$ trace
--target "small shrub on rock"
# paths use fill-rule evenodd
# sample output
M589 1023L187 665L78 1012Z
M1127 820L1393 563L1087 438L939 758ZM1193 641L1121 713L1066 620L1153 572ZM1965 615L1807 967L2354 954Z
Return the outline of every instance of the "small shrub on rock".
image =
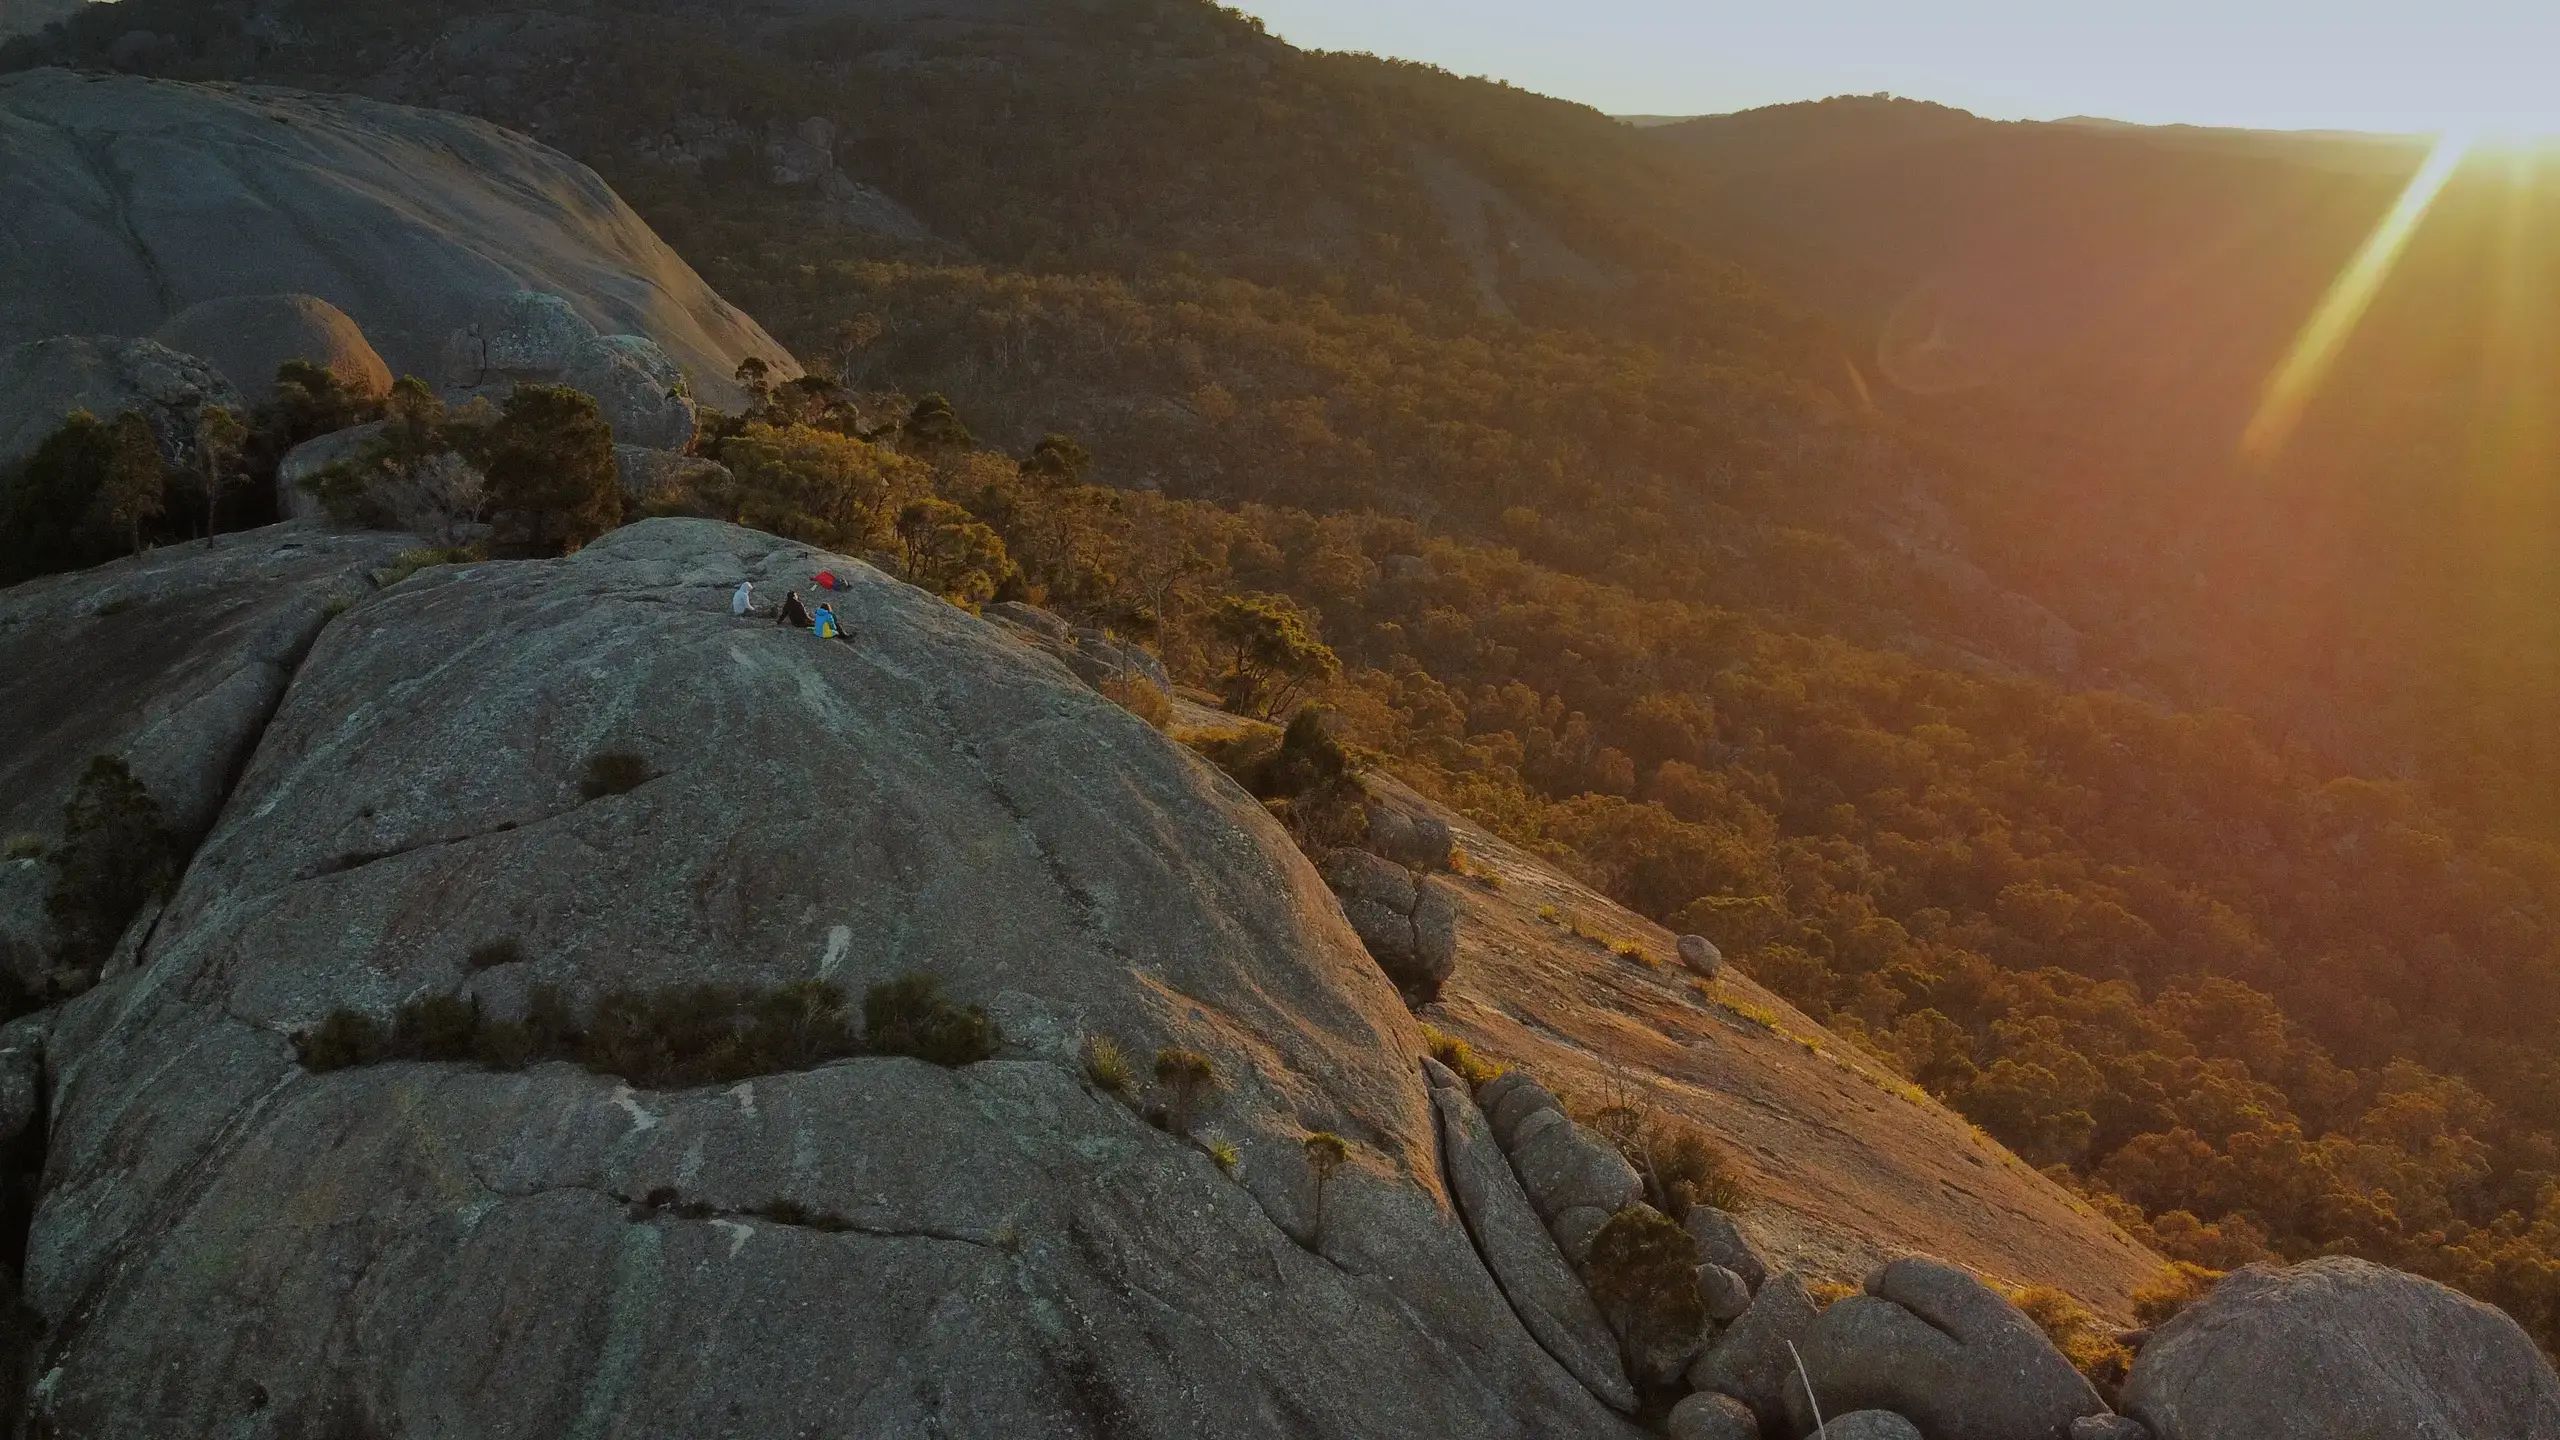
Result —
M516 963L523 959L521 943L517 938L511 936L491 940L473 947L468 956L469 967L476 972Z
M163 826L161 807L121 757L103 754L92 758L65 807L63 840L47 855L55 874L45 903L66 963L83 967L102 964L137 913L176 879L176 844Z
M1421 1030L1428 1052L1432 1057L1467 1081L1471 1088L1480 1088L1503 1073L1508 1067L1476 1051L1468 1042L1448 1035L1429 1025L1423 1025Z
M299 1061L305 1069L318 1073L379 1063L392 1058L390 1032L377 1021L354 1010L342 1009L331 1012L318 1025L292 1038Z
M1202 1110L1217 1091L1220 1083L1213 1063L1199 1052L1170 1047L1158 1050L1154 1064L1154 1076L1165 1097L1165 1118L1167 1129L1179 1136L1188 1137Z
M2029 1286L2007 1291L2005 1298L2040 1328L2059 1353L2097 1389L2112 1406L2133 1359L2131 1352L2115 1338L2115 1332L2078 1300L2055 1287Z
M932 976L915 973L871 987L865 994L864 1011L868 1043L875 1053L913 1056L942 1066L960 1066L991 1058L1002 1041L997 1027L981 1007L961 1005L944 997Z
M1134 1071L1124 1052L1116 1042L1105 1036L1096 1035L1087 1037L1084 1047L1083 1065L1087 1079L1098 1088L1108 1093L1125 1098L1130 1094L1135 1082Z
M1618 1212L1593 1235L1588 1262L1590 1294L1632 1354L1671 1348L1702 1333L1706 1317L1697 1279L1696 1242L1680 1225L1650 1206L1639 1204Z
M2136 1320L2144 1326L2157 1328L2206 1296L2223 1277L2224 1273L2185 1261L2172 1261L2135 1289L2132 1296Z

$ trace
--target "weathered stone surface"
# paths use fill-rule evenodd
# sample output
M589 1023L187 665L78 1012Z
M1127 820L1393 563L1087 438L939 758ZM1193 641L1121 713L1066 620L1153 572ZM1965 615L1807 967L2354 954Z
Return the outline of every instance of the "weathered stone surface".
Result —
M1750 1290L1756 1291L1767 1277L1768 1268L1757 1248L1741 1231L1732 1215L1712 1206L1694 1205L1684 1214L1683 1223L1698 1244L1702 1260L1734 1272Z
M1672 1408L1666 1423L1667 1440L1760 1440L1761 1430L1749 1408L1731 1397L1709 1392L1698 1392L1685 1397Z
M206 405L242 406L241 397L210 363L150 340L64 335L0 348L0 466L11 464L35 450L74 410L85 410L105 421L131 410L149 422L166 458L177 460L191 443L196 417ZM5 193L5 171L0 169L0 193ZM0 247L6 247L5 230L0 228Z
M565 560L437 567L358 604L313 649L135 971L68 1005L48 1042L55 1126L47 1192L30 1237L26 1297L45 1326L50 1426L103 1439L225 1433L254 1382L279 1429L353 1402L383 1434L837 1435L1633 1436L1524 1330L1443 1197L1418 1030L1276 823L1186 752L950 606L847 560L712 522L655 520L611 534ZM410 995L477 991L467 952L495 935L519 939L523 960L486 973L562 985L580 1005L611 986L830 979L854 989L920 967L1000 1016L1010 1043L996 1059L957 1071L873 1057L701 1091L647 1093L559 1062L512 1073L413 1063L304 1074L285 1037L337 1006L383 1012ZM1226 1083L1208 1129L1240 1150L1234 1176L1082 1081L1076 1048L1090 1034L1208 1054ZM779 588L832 568L859 644L829 644L728 612L742 578ZM1322 1257L1314 1255L1303 1134L1318 1126L1358 1140L1326 1194ZM625 794L583 798L584 761L609 748L643 755L654 778ZM818 1230L758 1213L778 1199L844 1223ZM630 1204L666 1187L700 1218Z
M983 615L1027 643L1061 661L1084 682L1097 688L1113 681L1141 680L1170 697L1174 692L1173 681L1159 657L1135 644L1118 639L1097 628L1075 626L1046 609L1020 602L997 602L983 607Z
M1550 1231L1560 1250L1577 1267L1587 1262L1594 1238L1611 1217L1611 1212L1594 1206L1571 1207L1556 1216L1550 1223Z
M2107 1414L2074 1419L2068 1431L2068 1440L2152 1440L2150 1430L2139 1421L2124 1415Z
M690 377L695 395L732 409L742 401L731 374L747 355L762 356L784 377L800 372L764 330L717 296L591 170L536 142L458 114L263 87L202 85L41 69L0 77L0 216L0 348L60 334L147 335L196 304L240 295L312 294L353 318L392 372L436 379L450 334L473 323L490 302L524 290L564 296L591 332L647 336Z
M224 536L0 589L0 754L0 836L31 834L58 840L62 808L92 754L123 755L162 807L165 820L185 845L205 834L302 657L338 607L371 591L368 573L407 542L387 535L335 535L297 524ZM50 874L42 865L0 862L0 962L24 980L38 977L47 943L40 900Z
M1582 1283L1545 1230L1462 1081L1426 1057L1425 1067L1438 1070L1432 1092L1451 1192L1481 1255L1524 1325L1550 1354L1598 1397L1620 1411L1633 1411L1638 1399L1620 1361L1619 1346Z
M273 398L277 372L288 360L305 360L328 370L350 389L369 395L387 395L394 377L355 321L331 303L308 294L230 295L197 303L167 320L152 337L180 352L201 356L213 365L252 406Z
M693 442L697 418L683 371L654 341L636 335L601 335L564 295L530 290L500 295L483 302L470 319L447 336L440 384L450 395L502 398L520 384L567 384L594 397L618 444L672 452Z
M1712 979L1719 975L1724 964L1721 949L1703 935L1687 934L1679 937L1676 943L1677 952L1684 965L1694 973Z
M1749 1308L1752 1291L1737 1273L1721 1265L1706 1262L1698 1267L1698 1281L1701 1300L1709 1319L1718 1323L1734 1321Z
M1539 1127L1534 1121L1525 1127L1510 1156L1524 1188L1543 1216L1551 1219L1575 1207L1595 1207L1613 1214L1642 1198L1642 1179L1613 1144L1587 1128L1570 1122Z
M1804 1282L1790 1271L1773 1276L1757 1291L1747 1312L1718 1338L1689 1370L1689 1381L1695 1389L1733 1396L1751 1409L1765 1432L1794 1434L1786 1430L1789 1396L1802 1390L1788 1342L1799 1342L1819 1316Z
M645 509L653 505L680 506L687 500L695 486L707 480L717 482L728 476L727 467L705 457L618 443L614 447L617 474L627 499L635 506Z
M1909 1420L1890 1411L1869 1409L1857 1411L1827 1419L1823 1432L1828 1440L1925 1440L1922 1431Z
M1410 869L1439 872L1449 869L1454 849L1454 837L1447 823L1437 817L1413 812L1402 805L1375 799L1365 807L1368 831L1366 846L1373 853Z
M2283 1268L2255 1264L2226 1278L2207 1296L2159 1328L2139 1356L2124 1387L2121 1407L2160 1440L2356 1440L2439 1435L2547 1440L2560 1436L2560 1380L2520 1327L2504 1313L2423 1278L2338 1256Z
M1867 1278L1866 1293L1839 1300L1821 1314L1798 1343L1806 1373L1825 1408L1884 1409L1908 1417L1930 1436L1950 1440L2056 1440L2074 1418L2106 1411L2094 1390L2026 1316L1971 1275L1938 1262L1909 1257L1889 1263ZM1801 1435L1814 1421L1799 1392L1790 1396L1791 1421Z
M1562 1115L1561 1102L1543 1086L1519 1070L1496 1079L1495 1086L1517 1074L1519 1080L1513 1087L1497 1091L1491 1086L1480 1096L1498 1141L1508 1150L1515 1147L1524 1124L1535 1112L1546 1111Z
M319 519L325 515L321 502L305 488L307 483L332 466L355 459L362 450L382 433L383 423L378 420L316 437L290 449L278 463L276 490L278 514L288 519Z
M1456 963L1455 905L1433 880L1416 876L1403 867L1367 851L1344 849L1331 852L1323 862L1323 876L1342 904L1343 911L1378 965L1406 994L1426 998L1435 996Z

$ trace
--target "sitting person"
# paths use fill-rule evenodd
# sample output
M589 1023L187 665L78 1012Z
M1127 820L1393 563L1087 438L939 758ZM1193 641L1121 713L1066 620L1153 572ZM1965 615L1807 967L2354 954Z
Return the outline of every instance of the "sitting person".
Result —
M787 592L778 614L778 624L792 628L804 628L813 624L812 618L795 590Z
M812 624L813 632L818 638L842 638L832 607L822 601L815 610Z

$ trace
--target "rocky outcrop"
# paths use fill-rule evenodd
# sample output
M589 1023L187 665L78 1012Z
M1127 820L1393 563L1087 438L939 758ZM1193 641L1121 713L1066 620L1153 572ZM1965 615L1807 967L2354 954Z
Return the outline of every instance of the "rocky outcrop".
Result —
M382 432L383 425L379 420L322 435L294 447L281 458L275 482L278 514L292 520L319 518L324 512L321 504L305 486L333 466L355 460Z
M372 590L366 573L408 542L394 536L330 534L286 525L158 550L85 572L29 582L0 592L0 754L0 834L59 838L62 807L90 755L121 754L149 789L184 846L207 833L301 660L334 612ZM24 981L39 974L48 945L41 924L45 867L24 861L0 864L0 962Z
M62 335L150 335L197 304L241 296L312 295L351 317L392 372L437 378L454 334L484 322L490 305L522 291L559 295L594 334L646 336L689 378L693 394L734 409L742 399L731 378L741 359L758 355L785 377L799 373L779 344L707 287L591 170L534 141L463 116L335 95L33 70L0 79L0 216L0 347ZM600 363L599 381L634 382L647 366Z
M1688 1378L1694 1390L1731 1396L1751 1409L1762 1429L1773 1435L1785 1434L1790 1396L1801 1390L1790 1342L1800 1342L1820 1315L1803 1280L1790 1272L1776 1275L1758 1290L1749 1309L1693 1363Z
M1546 1232L1463 1081L1433 1060L1425 1059L1451 1191L1484 1260L1531 1334L1593 1393L1621 1412L1635 1410L1638 1398L1619 1359L1618 1344L1580 1280Z
M1760 1427L1748 1407L1727 1396L1706 1392L1698 1392L1685 1397L1672 1408L1666 1420L1667 1440L1760 1440Z
M1807 1328L1798 1348L1815 1396L1828 1412L1885 1409L1914 1421L1932 1440L2056 1440L2076 1417L2101 1413L2108 1407L2029 1318L1974 1277L1940 1262L1908 1257L1892 1262L1867 1278L1866 1293L1837 1301ZM1814 1414L1799 1389L1788 1396L1794 1435L1814 1429Z
M1768 1266L1755 1245L1743 1234L1731 1214L1715 1207L1701 1204L1691 1206L1683 1217L1683 1224L1697 1244L1703 1262L1721 1267L1735 1274L1749 1290L1756 1292L1768 1276Z
M2333 1256L2286 1268L2258 1265L2233 1273L2204 1298L2158 1329L2144 1346L2123 1389L2122 1408L2162 1440L2382 1440L2386 1437L2448 1436L2552 1440L2560 1435L2560 1379L2521 1328L2504 1313L2420 1277L2349 1258Z
M1925 1440L1922 1431L1906 1418L1888 1411L1860 1410L1829 1419L1822 1432L1829 1440Z
M1141 646L1117 639L1101 629L1077 626L1048 610L1022 602L1000 601L983 606L982 614L1018 638L1055 657L1089 685L1098 687L1108 683L1142 681L1170 697L1175 686L1161 659Z
M1078 1436L1633 1436L1525 1330L1445 1200L1417 1029L1276 822L1192 756L964 613L854 562L709 521L650 520L562 560L437 567L375 594L326 627L133 969L66 1006L46 1042L54 1138L27 1254L25 1298L41 1321L46 1425L108 1439L359 1421L374 1431L627 1436L961 1433ZM995 1058L954 1070L877 1055L700 1090L649 1092L561 1061L512 1072L414 1062L306 1073L286 1037L332 1011L457 993L505 1016L535 982L559 985L580 1010L614 987L825 980L853 989L919 968L992 1012L1007 1042ZM1142 1056L1171 1045L1207 1056L1220 1083L1187 1144L1084 1078L1082 1041L1099 1034ZM861 640L831 644L728 612L741 579L782 587L824 568L846 580L833 600ZM1319 1256L1303 1139L1319 1127L1354 1141L1325 1195ZM581 787L591 759L628 754L621 790Z
M1722 971L1724 960L1721 949L1703 935L1686 934L1679 937L1676 943L1676 951L1684 966L1694 973L1709 979L1716 978Z
M2108 1414L2080 1417L2072 1422L2067 1432L2067 1440L2152 1440L2149 1429L2139 1421L2128 1416Z
M64 335L0 349L0 467L32 453L76 409L106 420L131 410L149 422L165 458L176 462L191 451L196 419L205 405L242 408L242 398L221 373L205 361L150 340Z
M1374 799L1365 806L1367 850L1413 871L1436 872L1450 870L1455 848L1453 835L1446 821L1388 801Z
M654 341L639 335L602 334L561 294L522 290L490 299L448 337L439 385L456 398L483 395L499 400L521 384L567 385L595 397L618 445L671 452L693 441L697 416L684 372Z
M1456 906L1440 883L1366 851L1343 849L1330 853L1323 862L1323 875L1375 962L1408 996L1424 1002L1436 996L1456 964Z
M372 396L387 395L394 377L355 321L331 303L309 294L229 295L192 305L163 324L153 337L175 350L204 358L227 378L233 387L254 406L273 398L276 373L287 361L304 360L329 371L350 390Z

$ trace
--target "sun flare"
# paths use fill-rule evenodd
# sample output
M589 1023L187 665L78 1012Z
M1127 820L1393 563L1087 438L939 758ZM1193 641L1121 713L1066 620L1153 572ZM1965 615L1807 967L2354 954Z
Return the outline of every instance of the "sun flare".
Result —
M2426 213L2477 142L2474 133L2448 131L2437 142L2390 209L2325 294L2267 384L2258 407L2240 441L2242 456L2263 465L2281 453L2310 401Z

